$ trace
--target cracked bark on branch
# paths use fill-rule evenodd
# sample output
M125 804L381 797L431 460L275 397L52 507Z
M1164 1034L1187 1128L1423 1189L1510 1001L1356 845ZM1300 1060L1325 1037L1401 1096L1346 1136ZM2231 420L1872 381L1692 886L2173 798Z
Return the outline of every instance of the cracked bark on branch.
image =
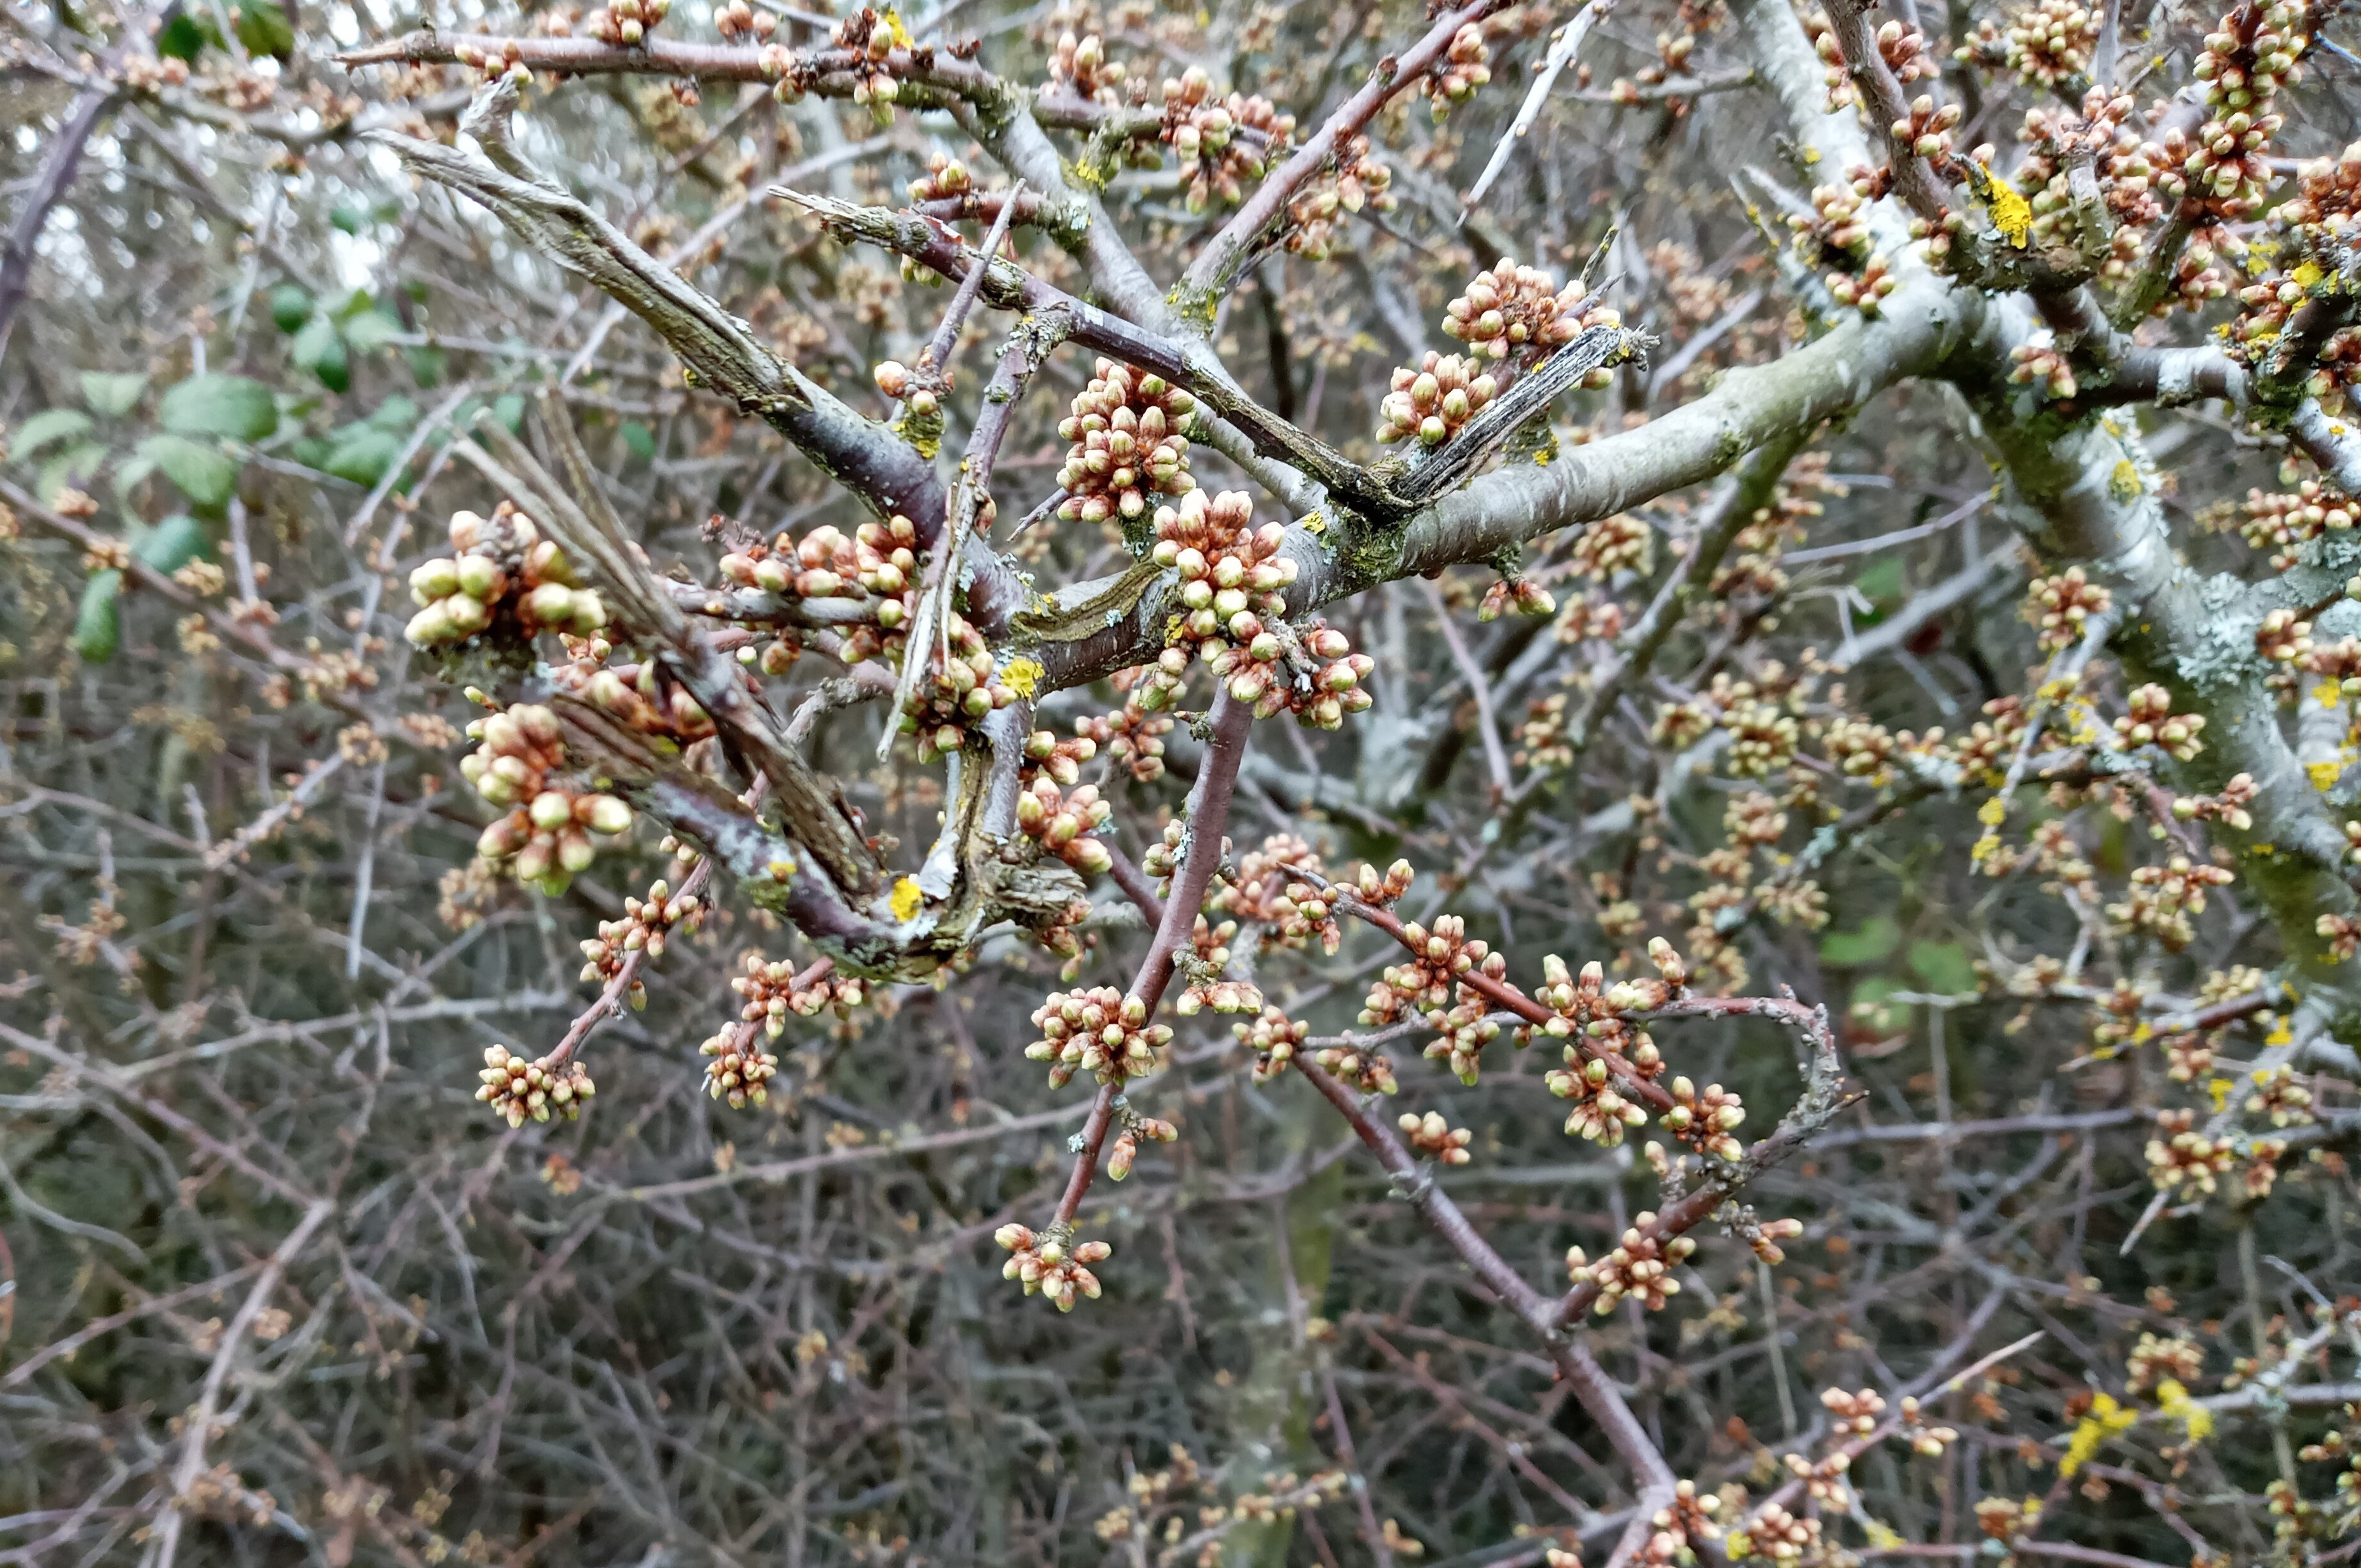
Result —
M887 428L862 416L761 345L749 326L643 250L603 216L526 162L509 143L509 118L516 105L518 87L504 77L478 93L461 125L484 148L483 156L390 132L370 133L418 176L440 183L487 208L524 244L591 282L645 322L681 359L696 381L773 425L882 516L898 513L922 523L941 519L946 499L941 481L930 464Z

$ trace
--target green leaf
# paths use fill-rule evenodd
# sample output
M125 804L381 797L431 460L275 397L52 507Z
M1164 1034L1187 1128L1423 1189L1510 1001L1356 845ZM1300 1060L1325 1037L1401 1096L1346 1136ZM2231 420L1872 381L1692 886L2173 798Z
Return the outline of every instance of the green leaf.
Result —
M415 345L406 349L406 358L412 378L420 388L429 389L441 386L447 370L447 354L441 348L430 345Z
M229 11L233 26L240 40L251 53L283 58L291 52L294 42L293 29L285 12L271 0L241 0Z
M193 377L166 390L159 408L161 422L167 430L183 436L224 436L250 443L265 439L277 429L279 417L276 401L269 389L257 380L234 375L213 373Z
M508 393L497 398L492 405L492 414L513 434L521 433L524 411L524 400L521 394Z
M314 300L308 291L292 282L284 282L271 289L269 298L269 310L275 325L283 333L292 334L300 330L314 311Z
M335 321L326 315L314 315L296 335L290 352L294 363L316 376L325 385L338 393L350 389L349 366L344 342Z
M216 447L172 434L158 434L142 442L137 452L148 459L195 504L201 507L216 509L226 505L234 491L239 466Z
M1954 995L1973 992L1978 984L1973 964L1964 948L1956 942L1912 942L1906 956L1907 965L1931 992Z
M367 419L366 423L373 428L406 436L418 422L420 411L417 404L406 396L395 395L385 400Z
M356 352L368 353L386 345L393 336L405 331L399 319L384 312L372 309L357 313L345 322L343 330L347 344Z
M1830 932L1821 939L1821 960L1834 967L1856 968L1876 964L1890 956L1900 944L1901 931L1892 916L1881 914L1871 917L1850 933Z
M339 204L331 209L330 220L335 227L350 235L357 235L369 220L367 209L350 204Z
M137 404L146 387L148 378L144 373L134 372L117 373L82 372L79 378L84 403L93 411L104 417L119 418L130 412Z
M195 15L184 7L158 34L155 45L158 54L193 62L206 47L220 48L223 40L217 27L211 17Z
M1864 980L1853 988L1849 1013L1854 1022L1880 1035L1894 1035L1909 1026L1914 1011L1911 1004L1889 1000L1905 986L1889 977L1879 976Z
M115 653L120 642L119 600L122 572L109 568L92 575L80 602L74 635L75 647L81 658L89 663L104 663Z
M652 461L655 454L655 445L653 432L644 424L632 420L622 422L620 433L624 443L631 456L640 461Z
M53 503L64 488L81 486L97 472L108 455L108 449L99 443L83 441L66 448L43 466L37 477L35 491L45 503Z
M1866 567L1855 580L1853 586L1863 597L1872 601L1893 600L1903 597L1905 589L1902 558L1889 555Z
M20 426L10 446L14 456L28 459L44 448L59 442L79 438L91 430L93 423L89 415L77 409L56 408L34 414Z
M334 443L323 437L306 435L291 444L287 449L287 455L292 461L315 469L323 469L327 457L334 448Z
M175 513L153 527L142 531L132 550L135 557L157 571L169 576L207 553L209 542L204 525L198 519L184 513Z
M150 476L156 466L151 458L136 452L117 465L113 473L113 483L118 498L127 503L136 488Z
M362 486L374 486L382 478L401 452L403 439L395 433L360 424L342 433L320 466L326 472Z

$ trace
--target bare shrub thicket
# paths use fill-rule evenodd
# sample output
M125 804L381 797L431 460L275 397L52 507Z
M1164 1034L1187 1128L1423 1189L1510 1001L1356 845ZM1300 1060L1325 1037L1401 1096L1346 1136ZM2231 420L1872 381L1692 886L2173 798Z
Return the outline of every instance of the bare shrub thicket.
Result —
M2353 1562L2361 1524L2361 1276L2352 1235L2361 987L2361 74L2335 5L1741 0L1474 0L1461 7L953 0L905 12L612 0L603 8L21 2L0 27L0 1563L1664 1563L1934 1559L2196 1565Z

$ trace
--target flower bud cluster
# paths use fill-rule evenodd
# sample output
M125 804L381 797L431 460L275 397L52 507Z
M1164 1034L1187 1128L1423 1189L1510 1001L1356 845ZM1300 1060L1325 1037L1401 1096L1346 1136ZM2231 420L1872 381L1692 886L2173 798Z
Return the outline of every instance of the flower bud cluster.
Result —
M487 49L479 45L461 42L453 49L456 62L475 73L479 82L486 84L512 76L522 84L532 82L532 72L521 60L521 40L511 38L500 39L496 48ZM181 80L185 81L186 70L185 62L168 58L165 64L181 67ZM131 80L131 68L126 67L126 83L136 88L141 84Z
M1685 1479L1676 1483L1672 1501L1655 1513L1652 1520L1654 1531L1642 1552L1640 1561L1649 1568L1666 1568L1676 1563L1696 1560L1704 1555L1697 1550L1697 1543L1718 1541L1723 1533L1716 1519L1724 1503L1718 1493L1699 1491L1694 1481Z
M476 1100L487 1103L514 1129L527 1119L546 1123L554 1110L569 1121L577 1118L584 1104L595 1092L595 1085L577 1059L558 1063L546 1057L529 1061L497 1044L486 1049Z
M1822 1555L1822 1521L1817 1518L1797 1518L1777 1503L1766 1502L1752 1515L1743 1530L1731 1530L1726 1541L1728 1554L1733 1559L1757 1554L1781 1565L1819 1561Z
M1071 787L1079 782L1081 765L1095 757L1099 742L1088 730L1089 719L1077 721L1077 736L1063 740L1046 729L1030 732L1025 743L1021 782L1027 788L1044 779L1056 785Z
M1467 344L1472 356L1498 361L1513 354L1520 367L1533 366L1576 337L1587 323L1583 308L1588 297L1578 279L1560 290L1546 272L1503 258L1472 280L1464 292L1448 302L1441 326L1444 334Z
M1299 873L1325 879L1319 856L1309 843L1296 835L1272 835L1239 859L1235 872L1217 885L1205 905L1210 913L1233 916L1263 927L1263 947L1299 947L1314 940L1331 956L1338 950L1343 937L1328 894Z
M860 598L865 594L878 597L877 625L884 631L897 630L906 618L907 606L901 602L917 580L917 530L907 518L896 515L886 521L862 523L851 538L832 526L823 525L798 540L783 532L771 544L752 543L724 554L719 564L722 575L738 587L800 599Z
M914 204L935 201L952 200L966 196L973 188L973 175L964 162L946 152L937 149L927 154L925 173L908 182L906 190L909 200ZM888 396L898 396L889 389L883 389L881 368L881 389L886 389Z
M1445 1165L1465 1165L1472 1158L1467 1146L1472 1140L1472 1133L1466 1128L1453 1129L1440 1112L1430 1112L1422 1116L1413 1113L1404 1113L1399 1117L1398 1124L1406 1143L1416 1151L1432 1157Z
M119 76L124 86L132 93L152 94L164 88L184 86L189 79L188 62L175 56L153 56L134 53L128 57L120 68Z
M1669 1271L1694 1254L1697 1243L1687 1234L1664 1239L1651 1234L1658 1216L1643 1211L1623 1234L1619 1245L1596 1264L1585 1265L1580 1248L1570 1248L1567 1257L1569 1277L1578 1284L1587 1279L1599 1289L1592 1309L1597 1315L1607 1316L1628 1296L1647 1310L1660 1310L1680 1288Z
M746 0L727 0L714 10L714 23L717 30L725 40L735 43L749 41L759 43L767 42L775 31L777 19L771 12L750 5Z
M2102 276L2116 282L2127 280L2138 254L2136 236L2124 231L2151 223L2163 214L2152 150L2125 124L2136 105L2130 94L2110 95L2104 89L2093 88L2085 95L2080 114L2038 106L2027 111L2019 137L2030 148L2012 180L2017 188L2030 192L2030 242L2037 247L2076 245L2080 222L2070 185L2072 161L2087 156L2110 216L2119 226L2115 250L2102 268Z
M2083 638L2086 624L2092 617L2104 615L2113 604L2109 589L2090 580L2083 567L2075 565L2054 576L2037 577L2029 586L2022 617L2037 630L2039 647L2046 652L2059 652L2078 645Z
M1804 17L1806 33L1822 65L1827 113L1836 113L1859 103L1859 96L1848 70L1843 52L1826 11L1816 8Z
M2012 367L2008 378L2014 384L2036 386L2042 397L2062 402L2075 398L2080 387L2066 351L2058 345L2054 334L2044 327L2029 334L2026 341L2011 348Z
M2313 1095L2286 1063L2272 1068L2253 1069L2249 1077L2256 1089L2245 1101L2244 1109L2249 1115L2268 1116L2274 1129L2312 1124L2316 1119L2312 1110Z
M2056 91L2088 74L2103 22L2098 11L2070 0L2037 0L2007 15L2001 36L2004 64L2027 84L2048 91ZM1966 59L1974 48L1960 51Z
M1265 1005L1255 1019L1231 1025L1234 1036L1258 1054L1252 1079L1259 1086L1280 1076L1309 1036L1309 1025L1290 1019L1279 1007Z
M1258 1013L1265 1004L1261 992L1252 982L1226 978L1224 971L1233 955L1230 944L1239 928L1236 920L1223 920L1216 926L1202 912L1193 922L1190 950L1175 957L1176 970L1189 978L1189 984L1175 1002L1175 1012L1191 1017L1208 1008L1218 1014Z
M990 645L965 616L955 610L947 612L944 633L925 651L934 674L919 680L912 704L898 717L901 732L911 735L921 762L961 751L983 719L1017 700L1019 694L996 665ZM879 607L897 609L892 631L860 628L844 640L842 656L849 665L879 656L898 669L907 655L908 600L913 594ZM863 524L864 532L880 525Z
M1089 1266L1104 1261L1113 1249L1105 1243L1095 1241L1073 1245L1067 1227L1056 1227L1039 1235L1021 1224L1010 1223L994 1233L995 1242L1013 1255L1004 1266L1003 1277L1022 1282L1026 1295L1042 1294L1062 1311L1071 1311L1078 1294L1097 1299L1103 1288Z
M1179 79L1166 79L1162 85L1163 119L1160 138L1173 148L1188 174L1185 200L1191 213L1203 212L1214 197L1234 204L1243 196L1243 181L1259 178L1288 142L1296 125L1292 116L1279 112L1268 98L1234 93L1218 96L1202 67L1190 66Z
M1959 1438L1959 1432L1953 1428L1927 1424L1918 1398L1905 1396L1899 1403L1900 1433L1909 1443L1914 1452L1924 1457L1940 1457Z
M1941 167L1952 159L1954 134L1963 116L1963 107L1953 103L1938 108L1930 95L1922 94L1910 102L1908 117L1892 123L1891 131L1894 140L1909 148L1913 155Z
M732 1109L742 1109L750 1103L758 1107L767 1102L767 1083L777 1072L778 1059L763 1044L760 1033L752 1024L730 1025L700 1045L700 1054L709 1058L706 1069L706 1084L709 1098L725 1099Z
M788 1014L812 1018L827 1008L841 1021L867 999L866 984L859 977L839 974L831 964L818 965L799 975L791 962L767 960L759 951L749 950L741 958L742 973L730 981L731 988L743 1001L739 1016L748 1024L761 1023L771 1039L783 1035Z
M2361 379L2361 334L2349 325L2298 322L2297 312L2314 301L2313 312L2339 310L2348 291L2354 243L2361 232L2361 142L2356 142L2335 159L2314 159L2301 166L2297 195L2270 213L2270 226L2285 236L2279 243L2257 247L2251 254L2271 264L2238 293L2243 309L2233 328L2232 353L2244 363L2259 366L2279 384L2299 383L2304 394L2333 402Z
M865 5L838 25L831 40L836 49L853 52L862 61L855 68L859 77L851 95L853 102L871 108L873 120L881 126L892 124L893 105L899 97L899 82L887 68L889 58L897 47L906 48L911 42L897 16L890 11L883 16L875 9Z
M1087 878L1104 874L1113 865L1112 852L1095 834L1112 817L1112 804L1100 797L1097 786L1083 784L1063 795L1050 776L1038 776L1017 795L1016 823L1025 835Z
M1644 576L1652 570L1654 531L1645 520L1631 513L1618 513L1592 523L1576 537L1572 553L1573 570L1598 584L1611 583L1619 572L1630 571Z
M1517 731L1518 749L1511 759L1517 766L1545 772L1558 772L1571 766L1574 759L1567 712L1567 695L1562 692L1529 702L1527 717Z
M1499 1035L1499 1026L1489 1019L1490 1003L1480 992L1465 985L1460 978L1473 972L1497 981L1506 977L1506 958L1490 951L1486 942L1466 937L1464 920L1453 915L1437 917L1432 929L1413 921L1403 927L1403 941L1415 956L1407 963L1387 967L1366 999L1358 1019L1364 1025L1381 1026L1391 1023L1406 1010L1424 1016L1438 1032L1423 1054L1443 1063L1466 1084L1478 1080L1482 1050Z
M1181 613L1171 619L1165 649L1137 699L1144 709L1170 707L1192 660L1204 662L1225 683L1232 700L1251 704L1257 718L1290 710L1305 725L1336 729L1346 714L1366 710L1373 699L1361 683L1374 663L1367 655L1354 654L1345 635L1319 621L1300 632L1286 623L1283 590L1297 576L1297 564L1281 553L1286 531L1276 522L1254 529L1249 498L1242 491L1211 497L1193 490L1179 505L1157 510L1152 561L1179 574Z
M1491 75L1488 63L1490 52L1479 25L1470 23L1457 29L1443 59L1429 71L1426 86L1431 113L1438 123L1445 119L1452 108L1471 99L1477 90L1489 82Z
M1124 1120L1121 1129L1110 1143L1108 1150L1107 1170L1111 1180L1121 1181L1128 1176L1136 1160L1141 1139L1170 1145L1178 1138L1178 1128L1171 1122L1141 1115L1118 1100L1118 1113Z
M1882 254L1874 254L1864 263L1858 276L1840 271L1829 271L1824 280L1830 293L1839 303L1851 306L1865 317L1875 319L1881 313L1882 302L1899 287L1899 278L1891 271L1887 258Z
M1115 361L1101 358L1087 387L1072 400L1070 416L1059 425L1059 436L1071 444L1057 482L1068 493L1058 512L1063 519L1093 522L1140 519L1148 513L1151 495L1186 496L1197 488L1188 467L1189 440L1197 428L1196 399L1189 391Z
M1660 1117L1661 1124L1700 1152L1733 1164L1743 1157L1743 1147L1731 1133L1743 1123L1745 1113L1740 1094L1711 1083L1700 1091L1688 1077L1675 1077L1670 1089L1675 1104Z
M504 865L515 878L555 897L596 859L592 835L610 838L629 833L632 820L631 809L620 797L599 792L577 790L553 775L566 757L561 729L555 711L538 705L521 705L471 722L467 732L479 746L460 762L460 771L484 798L509 813L484 829L478 842L478 854L487 861Z
M1027 1048L1027 1059L1050 1062L1049 1085L1060 1089L1078 1070L1093 1074L1101 1084L1120 1084L1156 1070L1156 1053L1173 1037L1170 1026L1150 1023L1145 1002L1107 986L1050 994L1031 1018L1044 1036Z
M2185 1108L2157 1113L2158 1135L2147 1143L2145 1153L2151 1180L2159 1191L2189 1198L2206 1198L2214 1195L2220 1177L2229 1172L2238 1161L2236 1153L2228 1138L2216 1139L2194 1129L2194 1112Z
M2126 902L2107 906L2107 916L2124 928L2149 933L2169 951L2180 952L2195 938L2191 917L2204 912L2208 886L2224 886L2235 881L2235 873L2226 868L2192 862L2186 856L2173 855L2162 866L2142 866L2132 870Z
M1379 1093L1389 1096L1399 1093L1399 1084L1388 1058L1373 1047L1362 1043L1321 1047L1315 1054L1314 1062L1319 1068L1364 1093Z
M2271 551L2269 564L2275 571L2285 571L2296 564L2298 546L2328 532L2345 532L2354 527L2357 511L2351 499L2316 479L2305 479L2291 492L2272 493L2251 488L2242 504L2209 510L2209 519L2235 520L2239 532L2252 549Z
M1816 186L1811 192L1813 214L1791 214L1786 220L1789 228L1802 239L1815 243L1824 262L1865 258L1872 243L1868 222L1870 204L1881 192L1875 188L1874 170L1854 169L1847 184Z
M1112 713L1077 719L1077 733L1107 751L1111 766L1129 773L1137 783L1152 783L1165 774L1163 737L1173 729L1176 720L1168 714L1150 711L1135 698L1127 698L1124 707Z
M1543 982L1532 998L1556 1014L1540 1032L1563 1041L1564 1068L1547 1072L1544 1082L1554 1095L1574 1102L1564 1131L1610 1147L1620 1144L1627 1129L1645 1124L1648 1113L1633 1099L1629 1078L1651 1080L1663 1073L1664 1062L1652 1038L1625 1017L1627 1012L1659 1006L1675 987L1664 981L1605 983L1603 966L1595 960L1586 964L1577 979L1555 954L1543 959ZM1692 1142L1721 1132L1710 1115L1700 1119L1693 1113L1680 1132ZM1669 945L1659 938L1650 945L1653 957L1660 950L1679 964ZM1626 1067L1626 1076L1615 1072L1617 1063Z
M2202 715L2172 715L2170 695L2163 686L2148 683L2134 689L2128 696L2129 713L2114 723L2117 745L2127 749L2154 743L2178 761L2191 761L2205 749L2198 735L2206 723Z
M1786 1255L1780 1244L1799 1237L1804 1232L1803 1222L1791 1217L1757 1221L1751 1206L1745 1206L1730 1227L1732 1234L1745 1243L1760 1260L1774 1266L1784 1261Z
M2255 643L2257 653L2266 660L2281 663L2293 663L2305 658L2311 651L2312 622L2302 619L2300 610L2283 607L2268 611L2256 628Z
M931 361L922 356L920 372L914 372L895 359L879 361L873 368L873 380L882 394L903 407L891 427L923 455L932 457L939 449L943 428L942 394L951 389L953 378L949 373L935 374L930 368ZM925 181L913 181L914 189Z
M623 919L599 922L597 938L582 939L578 946L586 960L578 978L584 983L605 983L619 975L631 952L644 952L648 960L661 959L667 940L666 932L676 927L685 933L693 933L703 919L704 902L695 894L674 894L667 882L660 880L652 884L645 898L625 897ZM634 1011L645 1009L647 992L636 974L629 986L628 1000Z
M1496 620L1505 611L1511 609L1520 616L1546 617L1556 614L1557 606L1554 597L1534 580L1521 575L1502 576L1488 587L1477 611L1478 622L1488 622Z
M2169 129L2158 150L2166 171L2161 182L2167 193L2183 201L2183 214L2201 223L2241 221L2263 210L2271 182L2270 143L2285 118L2274 109L2279 89L2293 82L2301 72L2298 62L2308 44L2305 8L2294 0L2271 0L2267 4L2240 4L2224 16L2192 65L2192 74L2206 83L2207 118L2192 138Z
M1904 86L1922 78L1933 78L1940 73L1936 59L1927 52L1927 38L1920 29L1898 20L1888 20L1881 26L1874 37L1880 55L1899 83Z
M1445 443L1489 402L1499 390L1495 377L1479 369L1478 359L1428 351L1420 368L1396 367L1391 374L1391 389L1380 403L1380 420L1375 439L1389 444L1412 437L1428 449Z
M592 37L613 47L636 47L642 44L647 33L664 20L669 12L672 0L609 0L609 4L592 12L585 18L584 27Z
M1148 876L1158 880L1160 891L1169 893L1170 880L1177 872L1190 834L1185 819L1176 818L1164 827L1159 841L1150 846L1142 858L1142 868ZM1219 863L1227 860L1232 849L1232 841L1225 836L1222 841Z
M413 645L426 647L464 641L490 630L498 619L509 616L528 638L545 630L589 637L605 626L605 613L597 594L583 587L557 543L542 538L531 519L504 500L489 520L464 510L452 515L447 532L456 557L430 559L412 572L411 597L421 608L406 627L405 635Z
M665 736L684 744L715 734L714 723L686 686L668 677L653 660L642 663L562 671L560 685L577 690L594 706L629 726L646 734ZM604 648L603 641L592 643L594 649Z
M1111 93L1125 82L1128 71L1123 63L1109 59L1103 37L1093 32L1078 38L1071 29L1062 33L1056 43L1049 66L1049 81L1085 100L1098 101L1103 91Z
M2216 795L2177 797L2172 804L2172 813L2178 820L2218 821L2237 831L2246 831L2253 827L2252 814L2246 809L2259 795L2260 788L2250 773L2240 773L2226 782Z
M1308 181L1289 203L1290 227L1285 242L1288 251L1315 261L1331 255L1340 214L1356 214L1366 207L1379 214L1392 213L1399 203L1391 190L1391 170L1373 155L1369 137L1356 134L1341 142L1333 156L1333 171Z

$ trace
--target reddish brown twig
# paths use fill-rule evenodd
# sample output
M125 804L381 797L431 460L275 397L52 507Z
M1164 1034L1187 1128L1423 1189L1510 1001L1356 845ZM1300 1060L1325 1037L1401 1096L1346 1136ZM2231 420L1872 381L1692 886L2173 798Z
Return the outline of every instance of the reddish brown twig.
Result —
M1131 993L1145 1004L1147 1017L1152 1020L1174 973L1173 957L1190 939L1214 872L1223 858L1224 839L1237 774L1245 754L1253 715L1251 705L1235 701L1224 688L1216 697L1208 716L1211 742L1184 813L1191 834L1155 936L1132 983ZM1071 1225L1097 1172L1101 1153L1115 1119L1120 1084L1102 1085L1076 1146L1077 1159L1053 1219L1055 1226Z

